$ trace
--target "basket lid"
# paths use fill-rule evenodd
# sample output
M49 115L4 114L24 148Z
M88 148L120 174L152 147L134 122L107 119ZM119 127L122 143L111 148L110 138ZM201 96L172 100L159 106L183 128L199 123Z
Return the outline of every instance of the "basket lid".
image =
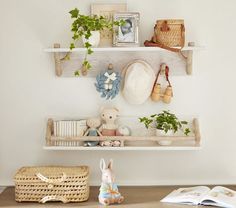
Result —
M156 23L156 24L161 25L159 24L163 24L164 20L165 22L166 20L167 24L184 24L184 19L159 19L161 20L157 20Z
M19 169L15 175L15 178L22 177L30 177L34 176L38 173L40 173L43 175L48 177L53 176L58 176L64 173L67 175L87 175L89 171L89 167L87 166L37 166L33 167L23 167Z

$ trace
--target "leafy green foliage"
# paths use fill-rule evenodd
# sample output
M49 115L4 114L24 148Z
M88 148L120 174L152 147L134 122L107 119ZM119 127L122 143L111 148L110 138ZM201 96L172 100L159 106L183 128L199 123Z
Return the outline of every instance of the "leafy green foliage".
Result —
M86 68L86 70L90 69L91 68L91 64L89 63L87 59L87 55L89 55L93 53L93 51L91 47L91 45L88 41L91 36L91 31L100 31L106 28L110 30L114 29L113 28L113 25L118 26L125 24L125 20L115 21L111 21L102 16L92 15L94 16L89 16L80 14L80 11L76 8L69 12L73 21L71 26L71 30L73 33L72 39L73 41L70 45L70 50L71 50L76 47L75 46L76 42L82 38L83 35L87 41L84 46L87 50L82 66ZM76 75L78 76L78 74L76 71Z
M78 70L77 69L74 73L75 76L80 76L80 71Z
M182 130L186 136L191 132L189 128L184 128L183 130L183 126L188 124L188 122L186 121L179 121L175 114L169 112L170 111L165 111L165 110L158 114L154 114L149 117L143 117L139 118L139 121L144 124L146 128L150 128L150 127L162 130L166 133L169 131L173 130L174 134L175 133L179 130Z

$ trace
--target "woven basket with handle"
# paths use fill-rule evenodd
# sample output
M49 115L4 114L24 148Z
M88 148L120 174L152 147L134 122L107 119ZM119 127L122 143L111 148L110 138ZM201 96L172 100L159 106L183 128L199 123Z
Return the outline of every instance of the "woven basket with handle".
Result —
M179 47L183 48L184 47L185 39L185 33L184 20L170 19L168 20L157 20L156 23L154 30L154 33L153 42L159 43L164 45L168 47Z
M19 170L16 174L14 178L15 184L15 200L19 202L28 201L32 201L37 202L44 203L48 201L61 201L65 203L70 202L80 202L88 200L89 194L89 187L88 182L89 170L87 166L72 167L50 166L46 166L44 167L24 167Z

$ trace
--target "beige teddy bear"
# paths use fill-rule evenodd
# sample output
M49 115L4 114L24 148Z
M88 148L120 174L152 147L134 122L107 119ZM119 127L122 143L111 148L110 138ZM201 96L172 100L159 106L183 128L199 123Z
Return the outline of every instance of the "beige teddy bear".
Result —
M103 136L116 136L116 133L118 126L116 123L117 120L119 116L119 111L118 109L113 107L114 108L103 108L101 112L101 117L103 121L103 123L99 129L99 130ZM120 146L121 142L117 140L113 141L104 141L100 142L100 146Z
M114 136L116 135L116 131L118 127L116 123L117 119L119 116L119 110L116 108L103 108L101 112L101 117L103 121L103 123L99 129L102 135L105 136Z

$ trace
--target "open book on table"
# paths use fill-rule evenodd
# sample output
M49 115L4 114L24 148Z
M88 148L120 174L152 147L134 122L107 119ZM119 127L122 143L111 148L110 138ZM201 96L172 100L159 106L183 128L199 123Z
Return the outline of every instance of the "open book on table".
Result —
M221 207L232 208L236 208L236 192L230 189L221 186L217 186L212 189L209 188L205 186L195 186L197 187L181 188L175 190L161 200L161 202L176 203L192 205L208 205Z

